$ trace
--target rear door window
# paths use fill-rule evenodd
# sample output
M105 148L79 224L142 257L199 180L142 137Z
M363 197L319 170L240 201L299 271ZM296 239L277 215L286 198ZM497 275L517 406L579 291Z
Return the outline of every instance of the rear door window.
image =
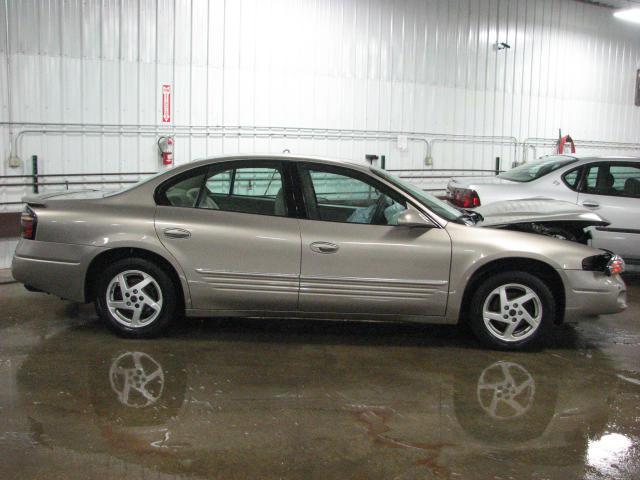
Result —
M615 164L610 167L609 173L613 178L613 188L617 195L618 194L627 197L640 198L640 165L634 165L624 164L625 165Z
M204 178L205 170L200 168L193 171L183 174L176 178L171 180L160 188L158 198L160 204L179 207L195 207Z
M204 184L204 190L198 202L198 208L244 213L278 216L287 216L288 211L285 193L282 169L279 165L262 166L248 164L241 166L223 167L214 165L210 169Z
M207 190L210 194L227 195L231 193L231 184L233 169L227 169L229 170L224 170L208 177L205 186Z
M640 165L625 162L625 163L608 162L589 165L587 169L582 190L585 193L595 195L618 196L636 198L640 198Z

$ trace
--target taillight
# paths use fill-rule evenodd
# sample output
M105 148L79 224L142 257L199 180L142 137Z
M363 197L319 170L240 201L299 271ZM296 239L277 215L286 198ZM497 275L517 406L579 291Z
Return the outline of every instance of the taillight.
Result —
M480 198L478 194L475 190L467 189L454 189L452 195L451 194L452 202L457 206L463 208L473 208L481 206Z
M37 224L37 216L34 211L30 207L26 207L24 211L22 212L20 221L21 229L21 234L22 238L33 240L35 236Z

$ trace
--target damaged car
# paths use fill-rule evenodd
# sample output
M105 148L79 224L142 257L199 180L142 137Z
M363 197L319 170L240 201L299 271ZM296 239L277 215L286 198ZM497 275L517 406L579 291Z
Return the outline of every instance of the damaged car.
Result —
M591 238L590 227L605 227L610 224L606 219L584 207L567 202L549 199L534 198L528 199L496 202L470 210L462 209L464 219L469 225L519 231L533 233L570 241L587 244Z
M519 223L517 228L583 242L588 239L591 246L612 251L621 256L632 271L640 271L640 157L552 155L524 164L493 177L466 177L452 178L447 185L448 200L459 208L475 210L490 208L487 212L501 214L510 209L514 215L527 214L534 218L547 215L551 203L530 203L541 199L551 199L567 202L575 208L575 221L569 218L550 223L546 220ZM590 224L584 223L592 217L582 215L584 211L589 211L607 221L607 225L596 222ZM585 235L580 234L582 224L589 228ZM526 200L509 206L506 202ZM551 209L564 209L559 204Z
M157 336L182 316L225 317L352 319L454 324L467 321L480 341L491 348L519 350L540 342L560 322L581 316L620 312L627 307L623 260L611 253L545 236L493 228L474 228L472 215L461 211L381 169L329 159L286 155L239 155L212 158L173 168L121 192L80 198L46 194L29 198L22 219L22 237L13 257L13 277L31 290L44 291L78 302L95 302L100 317L119 335L137 338ZM488 215L479 222L504 221Z

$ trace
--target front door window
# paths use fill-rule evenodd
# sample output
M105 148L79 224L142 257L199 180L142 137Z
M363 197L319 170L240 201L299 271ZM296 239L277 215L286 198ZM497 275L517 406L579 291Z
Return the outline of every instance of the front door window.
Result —
M353 173L340 169L318 169L301 167L301 181L308 217L313 220L332 222L380 225L397 225L397 215L406 209L406 203L395 195L382 190L383 186L366 180Z

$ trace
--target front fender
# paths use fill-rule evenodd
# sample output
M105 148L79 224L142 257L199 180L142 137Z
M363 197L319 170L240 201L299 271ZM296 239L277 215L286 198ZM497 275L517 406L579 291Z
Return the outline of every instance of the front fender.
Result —
M534 234L504 230L477 228L454 224L448 224L447 229L452 238L453 248L450 276L450 288L447 309L447 318L454 323L459 317L466 288L474 274L484 267L498 260L520 260L541 262L555 270L561 278L566 294L569 281L566 271L575 270L582 270L582 259L601 252L580 244Z

